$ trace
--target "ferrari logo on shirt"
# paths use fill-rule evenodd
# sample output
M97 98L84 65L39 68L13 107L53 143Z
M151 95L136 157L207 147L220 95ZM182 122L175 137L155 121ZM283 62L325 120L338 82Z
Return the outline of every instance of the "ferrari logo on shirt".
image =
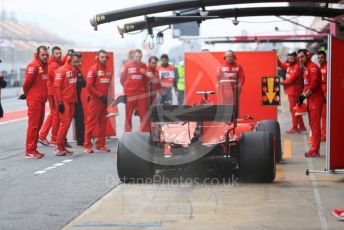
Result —
M99 76L103 76L104 75L104 71L100 70L98 70L97 75Z
M66 73L66 77L69 78L73 76L73 72L71 71L67 71Z
M42 80L46 80L47 79L47 75L45 74L42 75Z
M43 73L44 71L42 67L39 67L39 73Z
M327 71L325 69L321 69L321 73L325 74Z
M111 76L111 72L109 71L107 71L106 74L107 76Z

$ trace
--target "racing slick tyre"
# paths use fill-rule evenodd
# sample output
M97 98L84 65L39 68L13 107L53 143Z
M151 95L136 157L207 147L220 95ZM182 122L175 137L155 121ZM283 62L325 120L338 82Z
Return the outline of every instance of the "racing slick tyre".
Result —
M241 135L239 142L240 147L239 160L239 179L244 182L261 183L270 183L274 181L275 177L276 166L273 145L273 137L271 133L267 131L257 131L255 132L246 132Z
M279 163L280 162L282 158L282 154L281 139L280 126L278 122L273 120L265 120L261 121L258 121L257 124L257 131L267 131L271 132L274 138L274 149L275 153L276 163Z
M121 181L125 183L144 183L151 182L154 175L154 171L153 164L151 161L152 157L149 133L137 132L127 132L123 133L118 143L117 154L117 167L118 175Z

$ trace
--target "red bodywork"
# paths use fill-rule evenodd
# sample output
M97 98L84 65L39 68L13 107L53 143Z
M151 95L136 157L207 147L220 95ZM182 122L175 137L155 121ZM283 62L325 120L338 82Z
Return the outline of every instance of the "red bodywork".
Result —
M202 136L201 142L205 145L212 145L224 143L228 132L230 140L238 140L242 132L251 132L256 130L256 122L260 120L277 120L277 106L262 106L261 100L261 78L268 76L276 76L277 68L277 61L276 52L272 51L270 52L237 52L236 54L238 61L242 66L246 76L246 80L241 90L239 105L240 109L239 118L234 122L221 122L207 121L202 123L192 122L186 122L166 123L161 126L160 141L186 146L190 144L195 132L197 126L202 128ZM204 95L199 95L195 92L213 90L217 89L217 85L216 72L219 66L223 61L223 53L215 52L202 52L200 53L186 53L185 58L186 82L186 101L188 105L209 104L216 104L220 95L209 95L209 99L205 101Z

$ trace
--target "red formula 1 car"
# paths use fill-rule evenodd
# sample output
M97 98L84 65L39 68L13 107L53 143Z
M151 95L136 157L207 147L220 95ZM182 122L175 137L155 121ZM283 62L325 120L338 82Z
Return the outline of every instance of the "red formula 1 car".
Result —
M234 174L238 175L240 180L246 182L271 183L275 178L276 164L281 158L281 142L279 122L270 120L266 120L253 123L251 116L238 117L238 87L235 81L235 102L231 105L216 105L209 103L208 97L214 96L215 91L198 91L197 93L205 96L197 105L155 105L150 107L151 129L149 133L132 132L123 134L118 143L117 156L117 166L119 178L123 182L143 182L153 177L157 171L172 170L187 172L194 176L202 176L211 172L229 177Z

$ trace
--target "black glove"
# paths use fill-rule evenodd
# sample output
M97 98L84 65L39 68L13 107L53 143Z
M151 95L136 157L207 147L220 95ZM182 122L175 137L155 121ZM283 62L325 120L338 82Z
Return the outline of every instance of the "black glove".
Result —
M4 113L1 103L0 104L0 118L2 118L4 114Z
M112 102L112 107L116 106L120 103L126 104L127 102L127 97L126 95L122 95L118 97Z
M303 102L306 97L304 95L300 95L299 97L298 95L297 101L298 105L304 104L303 103Z
M106 106L108 104L108 100L107 96L101 96L100 99Z
M26 95L25 94L21 94L18 98L18 100L26 100Z
M65 109L64 105L61 101L58 105L58 110L60 113L64 113Z

